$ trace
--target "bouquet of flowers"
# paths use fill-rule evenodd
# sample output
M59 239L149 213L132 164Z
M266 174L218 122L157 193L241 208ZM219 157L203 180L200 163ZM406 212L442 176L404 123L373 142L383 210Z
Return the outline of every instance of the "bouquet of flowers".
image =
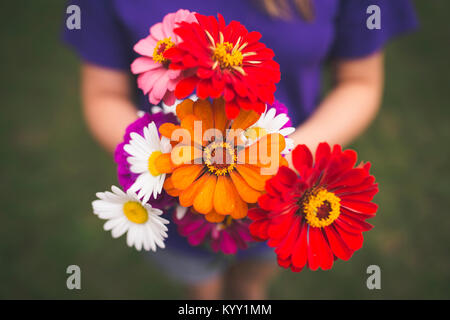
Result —
M138 84L153 105L161 103L162 107L153 107L152 113L140 113L140 117L127 128L123 142L118 145L115 154L119 182L123 189L113 186L111 191L97 193L98 200L93 201L93 211L99 218L107 220L104 226L116 238L126 233L128 247L154 251L165 246L168 220L164 217L171 212L179 233L193 246L206 244L214 251L232 254L245 249L251 241L266 241L269 246L275 248L279 265L297 272L306 266L311 269L330 269L336 259L348 260L363 244L362 232L373 228L365 220L375 215L378 206L371 202L378 189L375 179L369 172L370 163L356 165L358 155L352 150L342 150L338 144L331 148L327 143L320 144L314 156L304 144L295 147L288 135L293 132L286 107L274 99L275 85L280 79L279 65L273 60L274 52L259 41L262 34L249 31L237 20L226 24L222 16L214 17L181 10L165 16L163 21L152 26L147 37L139 41L133 49L141 55L131 64L131 71L138 76ZM289 168L285 156L291 152L293 168Z

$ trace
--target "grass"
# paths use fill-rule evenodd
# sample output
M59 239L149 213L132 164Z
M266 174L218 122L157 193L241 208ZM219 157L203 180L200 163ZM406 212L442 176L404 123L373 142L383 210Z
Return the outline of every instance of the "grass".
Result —
M90 202L95 192L115 183L115 168L110 156L101 150L87 132L80 112L78 60L58 42L65 3L53 1L27 2L21 1L3 3L1 9L3 26L0 31L4 45L0 53L2 64L0 126L1 155L0 178L1 209L0 274L0 298L78 299L109 298L146 299L182 297L182 289L149 264L145 256L126 247L124 239L112 240L109 234L102 231L102 222L91 214ZM370 299L450 298L450 219L448 206L449 184L449 103L450 99L448 58L450 54L448 42L450 35L446 15L450 10L448 1L415 1L421 25L421 30L390 45L387 50L385 99L378 118L367 132L353 144L362 159L371 159L381 190L376 199L380 207L378 216L373 220L374 230L366 234L365 246L348 262L339 261L331 271L292 273L283 271L270 288L270 297L277 299L343 298ZM82 291L66 290L66 267L72 264L80 265L82 272ZM372 264L380 265L382 273L382 290L369 291L366 287L366 267Z

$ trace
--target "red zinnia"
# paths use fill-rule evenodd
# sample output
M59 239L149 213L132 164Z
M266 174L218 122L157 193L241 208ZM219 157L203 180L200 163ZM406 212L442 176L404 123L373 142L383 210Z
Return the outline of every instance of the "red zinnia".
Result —
M258 203L260 207L249 210L248 215L253 221L249 228L252 236L259 240L268 240L268 245L275 248L279 265L297 272L301 271L305 265L314 271L320 267L324 270L330 269L337 258L348 260L354 252L362 247L363 239L362 232L373 228L365 220L374 216L378 206L370 201L379 190L374 177L369 173L370 162L354 168L357 158L356 152L352 150L342 151L340 145L335 145L332 151L327 143L321 143L316 152L314 165L311 151L304 145L299 145L292 152L293 165L298 172L299 176L291 169L284 166L280 168L277 174L266 182L266 193L259 198Z
M218 13L218 18L196 14L197 22L192 23L182 22L174 31L182 40L182 42L164 52L164 56L171 61L170 69L193 70L193 74L180 81L176 87L175 94L178 99L186 98L195 89L198 97L203 99L223 96L226 102L226 113L228 118L232 119L236 118L241 108L247 110L251 109L259 113L264 112L266 103L272 104L274 100L275 85L280 79L279 65L271 59L275 56L273 51L260 42L261 34L257 32L248 32L244 26L236 21L231 21L227 26L222 16Z

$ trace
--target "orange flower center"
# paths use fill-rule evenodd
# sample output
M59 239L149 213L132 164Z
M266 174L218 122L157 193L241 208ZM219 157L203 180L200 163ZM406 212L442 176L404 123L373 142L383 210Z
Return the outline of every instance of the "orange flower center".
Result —
M326 190L322 188L318 188L305 193L305 194L300 201L301 209L305 217L306 221L310 226L315 227L325 227L332 224L340 215L340 198L333 193Z
M163 64L169 62L167 61L169 60L164 57L164 52L170 48L174 47L175 43L171 41L171 37L169 37L158 41L157 44L154 49L153 56L153 61L158 62Z
M236 164L237 158L234 148L230 144L226 142L212 142L204 148L204 162L208 168L208 170L218 176L226 174L230 172L234 169Z

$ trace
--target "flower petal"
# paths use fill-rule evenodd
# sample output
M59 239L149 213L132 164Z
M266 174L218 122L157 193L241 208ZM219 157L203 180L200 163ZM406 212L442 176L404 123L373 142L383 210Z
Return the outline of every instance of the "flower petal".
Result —
M190 186L197 178L204 168L204 165L195 164L193 165L188 165L182 166L174 170L172 174L172 180L175 188L182 190L184 190Z
M195 210L202 214L206 214L210 213L213 209L213 198L217 180L216 175L212 175L204 174L208 176L208 177L201 187L199 189L193 203Z
M214 198L213 200L214 204L214 208L217 213L224 215L228 215L232 213L236 209L236 205L235 196L239 197L235 188L231 181L230 177L222 176L218 176L217 181L216 187L214 191Z
M261 196L262 192L256 190L249 185L242 177L237 171L231 171L230 176L236 188L236 189L240 196L245 202L250 203L256 203L259 197Z
M164 154L160 154L155 160L155 166L156 170L160 173L170 173L173 171L174 167L171 161L171 154L169 153L162 153Z
M193 112L196 117L201 121L202 121L202 125L203 133L205 133L207 129L213 128L214 123L213 116L213 111L211 105L211 103L207 100L199 99L195 102L194 103L193 108Z
M252 110L245 110L241 109L238 116L233 120L231 127L231 129L240 129L244 130L246 129L255 123L260 118L260 114L259 114Z
M225 218L226 217L225 215L221 215L216 212L213 209L212 211L205 215L205 219L209 222L214 223L218 223L222 222Z
M292 262L293 265L298 268L303 268L305 265L307 261L307 223L303 220L302 223L300 227L300 233L297 240L295 244L295 249L293 253L291 258Z
M271 177L272 176L265 176L261 175L261 169L257 167L249 165L241 164L237 164L236 168L239 173L243 178L249 185L249 186L258 191L264 191L265 189L265 181Z
M193 200L194 202L195 197L204 183L205 183L208 178L208 177L207 173L198 179L191 185L186 189L182 191L179 197L180 206L181 205L185 207L189 207L193 205Z
M313 159L311 152L307 146L303 144L298 146L292 150L292 161L295 169L299 172L301 176L303 176L306 169L306 168L310 168L312 167Z

